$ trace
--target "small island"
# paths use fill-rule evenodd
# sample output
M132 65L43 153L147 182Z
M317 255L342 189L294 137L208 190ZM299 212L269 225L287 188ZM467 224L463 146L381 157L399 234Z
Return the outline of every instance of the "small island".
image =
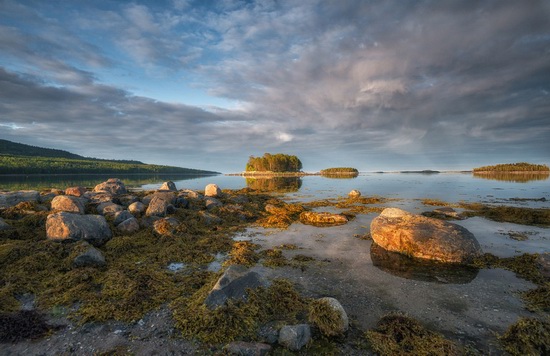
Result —
M289 155L280 153L274 154L266 153L261 157L250 156L246 166L245 172L242 173L243 176L297 176L308 175L301 171L302 167L302 163L298 157L294 155Z
M337 167L333 168L330 168L324 169L320 171L320 175L331 178L349 178L356 177L359 175L359 171L355 168L347 167Z
M500 164L475 168L473 170L474 173L488 173L505 172L509 173L513 172L522 173L529 173L538 172L545 173L550 172L550 168L546 165L538 164L533 164L524 162L520 162L521 163Z

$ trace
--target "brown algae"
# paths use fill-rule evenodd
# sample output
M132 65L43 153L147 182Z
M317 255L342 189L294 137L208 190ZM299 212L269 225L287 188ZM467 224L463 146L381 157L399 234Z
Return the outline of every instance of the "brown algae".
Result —
M550 319L542 320L531 318L521 318L507 329L505 333L498 338L504 350L513 355L546 355L550 354Z

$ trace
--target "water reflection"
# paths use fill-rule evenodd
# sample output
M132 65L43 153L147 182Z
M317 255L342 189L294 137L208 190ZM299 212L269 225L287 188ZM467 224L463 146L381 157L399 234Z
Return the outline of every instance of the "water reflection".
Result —
M272 192L297 192L302 185L302 179L299 177L272 177L268 178L246 178L246 183L249 188L261 191Z
M509 182L522 183L526 183L532 181L542 181L547 180L550 176L550 172L527 172L523 173L505 172L479 173L474 172L473 175L475 178L479 178L483 179L504 181Z
M398 253L388 251L372 242L370 253L373 265L383 271L402 278L438 283L463 284L469 283L477 277L478 269L470 267L453 264L449 264L421 259L414 259Z
M127 187L140 187L146 184L150 184L162 182L170 180L175 181L194 179L204 177L208 177L208 175L197 175L165 174L150 175L152 174L136 175L110 174L99 174L95 175L40 175L18 176L0 176L0 189L13 191L16 190L36 190L56 188L59 189L64 189L71 186L77 186L92 187L111 178L115 177L121 179Z
M359 173L354 173L344 174L340 173L332 174L328 173L324 173L320 175L325 178L336 179L353 179L358 177Z

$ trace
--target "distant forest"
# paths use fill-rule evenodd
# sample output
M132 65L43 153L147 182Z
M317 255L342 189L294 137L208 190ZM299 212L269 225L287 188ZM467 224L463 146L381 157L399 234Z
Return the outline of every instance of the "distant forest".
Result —
M0 174L84 174L111 173L132 174L141 173L145 174L154 173L170 173L199 175L208 174L218 174L218 172L168 166L145 164L139 161L125 160L110 160L87 158L66 151L36 147L12 142L5 140L0 140Z
M292 155L280 154L275 154L265 153L262 157L258 157L250 156L250 157L246 165L246 171L249 172L297 172L301 171L302 167L302 163L297 156Z
M321 170L320 173L321 175L326 174L357 174L359 173L357 169L356 168L346 167L336 167L334 168L329 168Z
M484 166L473 169L473 172L522 172L545 171L550 171L550 168L546 165L534 164L523 162L518 163L504 164L500 164L489 166Z

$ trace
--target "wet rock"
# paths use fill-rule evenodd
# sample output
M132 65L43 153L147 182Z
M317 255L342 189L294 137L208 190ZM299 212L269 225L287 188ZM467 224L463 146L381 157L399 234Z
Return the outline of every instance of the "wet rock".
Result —
M268 282L258 274L241 265L230 265L210 292L204 302L208 308L213 309L224 305L229 300L245 300L247 295L247 289L254 289L261 286L266 287Z
M134 217L131 217L118 224L116 228L117 228L120 232L130 234L137 232L140 228L138 220Z
M102 203L97 206L97 212L102 215L107 216L112 216L119 212L123 211L124 209L125 208L120 205L116 204L112 202L104 202L106 203Z
M119 211L114 214L114 220L113 222L115 226L116 226L123 222L124 221L134 217L129 211L125 210L121 211Z
M209 210L213 209L214 208L223 206L223 203L217 199L212 197L205 197L205 207Z
M52 199L51 204L51 209L55 211L62 211L80 214L85 214L85 208L83 203L81 199L74 196L63 195L59 195Z
M116 178L111 178L104 182L99 184L94 187L94 192L99 192L103 191L111 193L113 195L117 195L126 194L127 190L123 182Z
M76 267L102 267L106 265L105 257L103 255L99 250L91 246L86 249L86 251L78 256L74 259L73 264Z
M278 343L284 347L292 351L297 351L307 344L311 339L311 332L309 324L300 324L298 325L287 325L282 327L279 333Z
M315 324L325 336L334 336L343 334L349 329L349 320L346 312L340 302L334 298L328 297L320 298L313 302L310 310L309 321Z
M160 235L166 236L170 236L174 233L176 228L179 224L178 220L174 218L169 217L167 218L159 219L153 223L153 228L155 232L156 233Z
M359 198L361 196L361 192L355 189L353 190L351 190L348 194L349 198Z
M136 216L140 216L145 212L147 208L146 205L140 202L134 202L128 206L128 211L131 213Z
M0 231L9 229L12 227L4 221L5 220L0 217Z
M68 195L72 196L79 197L83 196L86 192L87 191L86 188L80 186L76 186L74 187L70 187L65 190L65 194Z
M266 344L260 343L253 343L241 341L237 341L229 344L224 347L224 351L229 355L250 356L261 356L268 355L272 348L271 346Z
M177 191L177 189L175 183L171 181L166 181L168 182L164 182L158 190L163 191L163 190L170 191Z
M387 250L402 253L413 257L436 260L443 262L468 264L481 253L481 249L473 234L461 226L437 219L412 214L397 208L387 208L371 222L371 235L375 243Z
M222 192L220 188L215 184L208 184L205 188L205 196L210 197L220 197L222 194Z
M457 211L450 207L442 207L434 209L429 215L426 216L433 217L438 217L456 219L461 220L464 218Z
M317 226L325 226L342 225L347 223L348 219L345 215L325 212L302 212L300 215L300 221L304 224L312 225Z
M38 191L30 190L21 190L23 191L9 192L0 192L0 208L6 208L14 206L22 202L40 202L40 195Z
M211 213L203 211L199 211L199 215L206 225L209 225L221 223L223 220L219 217Z
M106 242L112 237L112 233L104 217L99 215L81 215L63 212L48 215L46 222L46 229L47 237L52 240L84 240L96 246L100 245Z

